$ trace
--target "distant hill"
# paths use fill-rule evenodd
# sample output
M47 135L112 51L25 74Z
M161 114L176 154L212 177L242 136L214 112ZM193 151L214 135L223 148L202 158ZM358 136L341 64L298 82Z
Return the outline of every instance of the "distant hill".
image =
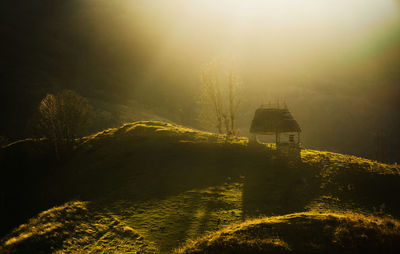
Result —
M184 245L186 241L230 227L256 217L281 215L309 211L304 215L290 215L279 220L282 225L289 222L288 227L297 227L295 221L309 220L317 232L324 223L335 225L330 232L341 225L350 231L355 227L360 228L371 239L382 236L384 248L391 248L391 239L398 237L398 222L394 220L400 216L400 170L398 165L389 165L353 156L304 149L298 158L289 158L279 153L269 144L249 144L246 138L234 137L199 131L170 123L155 121L142 121L125 124L118 128L112 128L80 139L69 159L63 162L53 161L45 140L28 139L10 144L2 148L1 207L2 249L13 252L36 248L40 250L74 250L93 247L100 242L105 249L117 250L115 245L125 246L122 251L141 249L150 253L154 249L165 254ZM390 221L394 226L387 224L388 235L373 227L371 216L383 223ZM112 220L116 220L130 232L137 232L126 237L122 231L114 231ZM85 233L87 241L77 242L79 235L77 228ZM355 216L367 221L359 227L355 223ZM293 237L280 239L291 247ZM348 239L358 241L363 236L358 235ZM141 236L146 241L137 243L135 239ZM115 235L110 238L102 236L108 232ZM205 243L200 241L194 246L201 248ZM35 217L37 213L59 205ZM394 221L379 218L392 216ZM66 203L72 200L80 200L85 202ZM276 243L265 238L267 245ZM353 249L359 245L345 245ZM284 243L280 250L287 251ZM278 227L276 233L280 234L282 228ZM16 228L21 223L27 224Z

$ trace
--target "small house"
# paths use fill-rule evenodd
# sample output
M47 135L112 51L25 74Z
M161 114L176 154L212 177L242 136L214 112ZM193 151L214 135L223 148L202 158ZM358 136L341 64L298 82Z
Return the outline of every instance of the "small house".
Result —
M300 137L301 129L298 123L293 117L289 111L287 107L282 108L278 108L262 106L256 110L250 127L251 141L257 142L257 135L275 135L275 141L277 150L288 152L298 152L300 148Z

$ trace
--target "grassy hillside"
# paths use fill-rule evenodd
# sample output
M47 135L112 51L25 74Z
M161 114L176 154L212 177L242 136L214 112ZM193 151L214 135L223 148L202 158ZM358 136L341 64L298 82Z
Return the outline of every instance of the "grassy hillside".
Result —
M189 243L183 248L177 250L176 253L397 253L400 249L400 225L399 221L386 218L368 217L352 213L346 214L322 213L297 213L281 216L264 218L247 221L241 224L226 228Z
M342 217L355 212L369 216L391 216L397 219L400 215L400 198L395 194L400 192L399 166L384 164L352 156L303 149L300 158L288 158L276 152L273 147L265 144L249 144L246 138L228 138L223 135L199 131L163 122L144 121L126 124L118 128L109 129L81 139L69 159L61 163L50 160L45 140L27 140L11 144L2 149L2 167L5 177L0 190L3 194L1 217L2 228L7 229L1 243L6 250L22 250L27 246L31 248L50 248L65 251L99 246L105 250L124 246L125 250L138 248L145 252L170 252L187 241L260 216L273 216L308 211L308 218L313 214L340 213ZM146 240L146 245L138 245L134 239L116 234L114 241L107 237L103 238L92 225L101 224L105 232L111 231L112 219L131 229ZM28 218L55 205L61 205L48 211L58 229L36 231L32 228L48 227L42 213L28 222ZM82 244L76 241L80 236L74 228L82 223L86 225L82 230L92 232ZM57 216L59 209L73 214L68 224L63 216ZM68 207L81 206L78 218ZM71 200L84 200L84 203L64 203ZM11 228L29 222L10 233Z
M1 240L0 253L45 253L56 252L61 249L64 252L117 252L123 252L123 253L140 251L155 252L156 250L149 247L144 238L136 231L110 215L93 212L96 209L90 209L90 205L86 202L80 202L76 201L67 203L60 207L53 208L41 213L26 224L20 226L6 237Z

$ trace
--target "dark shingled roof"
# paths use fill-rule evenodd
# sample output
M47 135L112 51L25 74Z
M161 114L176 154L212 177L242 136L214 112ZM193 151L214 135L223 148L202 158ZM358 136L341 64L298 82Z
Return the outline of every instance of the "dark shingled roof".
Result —
M287 108L269 108L261 107L256 110L250 129L250 132L256 134L273 134L277 132L302 132L296 120L292 116Z

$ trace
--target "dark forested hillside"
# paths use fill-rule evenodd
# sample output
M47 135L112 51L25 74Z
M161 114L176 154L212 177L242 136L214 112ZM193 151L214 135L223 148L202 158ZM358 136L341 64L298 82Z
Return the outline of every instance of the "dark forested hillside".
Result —
M121 9L120 5L115 4L110 7L101 2L97 5L90 1L81 1L17 1L2 2L0 24L0 31L2 39L0 45L2 50L1 63L1 113L7 120L7 124L1 126L0 134L15 139L27 135L25 128L29 118L42 98L49 92L55 92L62 89L71 89L101 104L108 111L115 113L114 107L127 104L125 101L134 99L132 90L140 80L140 74L147 63L149 48L144 42L146 38L142 35L138 35L136 29L125 30L126 26L121 23L120 13ZM152 96L153 102L157 99L158 90L153 90ZM148 101L143 96L137 96L142 98L143 103Z

